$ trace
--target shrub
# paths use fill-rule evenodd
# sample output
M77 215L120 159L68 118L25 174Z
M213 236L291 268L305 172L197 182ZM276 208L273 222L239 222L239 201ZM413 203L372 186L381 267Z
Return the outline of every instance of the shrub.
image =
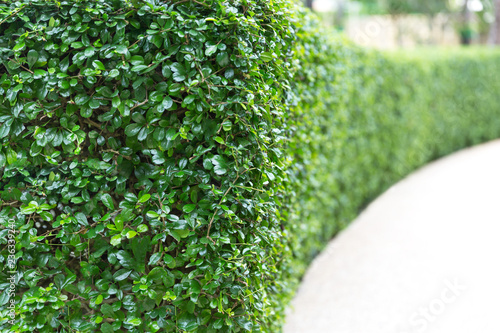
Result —
M2 62L0 115L2 148L0 155L2 216L2 264L6 266L8 223L14 221L16 233L15 258L17 264L15 301L17 309L14 326L8 322L8 272L2 272L2 328L23 331L51 332L96 331L163 332L176 331L248 331L272 325L275 307L270 299L283 244L277 209L284 189L280 181L285 178L285 157L280 147L287 136L281 125L285 118L285 82L292 74L290 67L292 35L286 1L246 1L232 4L219 1L140 1L106 0L59 1L28 0L1 4L0 49Z
M307 265L332 237L356 217L369 201L410 172L430 161L459 149L500 137L500 102L497 92L500 87L500 80L496 74L500 69L500 53L498 49L465 48L449 49L422 49L415 52L403 51L381 52L362 50L340 36L326 37L314 19L307 15L301 19L300 41L297 52L301 60L293 88L301 98L296 112L299 116L298 130L292 142L296 182L292 214L287 220L286 228L294 258L289 270L291 276L301 276Z
M363 51L338 37L330 38L321 35L316 21L307 12L284 1L243 0L231 1L80 0L76 1L23 0L0 5L0 127L0 174L1 222L0 328L14 331L57 332L166 332L185 331L208 332L279 332L285 308L305 267L330 238L351 220L369 199L420 164L458 148L499 136L498 102L493 92L500 88L500 80L494 77L500 55L492 51L430 55L423 59ZM15 317L11 322L9 306L15 300Z

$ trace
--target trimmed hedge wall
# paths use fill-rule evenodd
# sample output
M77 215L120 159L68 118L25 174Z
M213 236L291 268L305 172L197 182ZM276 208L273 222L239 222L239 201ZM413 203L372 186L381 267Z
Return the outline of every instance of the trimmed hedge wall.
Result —
M319 30L318 22L306 11L285 1L242 0L232 1L82 0L78 1L24 0L0 4L0 205L0 265L0 326L1 330L45 332L279 332L285 308L307 264L336 232L353 219L368 200L416 167L459 148L500 136L498 77L499 51L442 52L415 59L404 54L383 55L361 50L339 37L327 38Z
M275 303L279 301L274 284L283 255L284 242L277 211L285 193L283 184L287 162L282 148L288 136L285 127L287 79L293 76L291 67L293 34L290 7L285 1L189 1L99 0L63 1L25 0L1 5L0 52L2 63L0 117L2 226L2 261L7 265L7 236L9 219L17 232L13 260L17 261L14 330L46 332L95 331L103 332L242 331L274 326ZM1 309L6 309L9 289L0 298ZM3 311L1 326L7 328L8 311ZM9 277L4 270L2 283Z
M424 49L413 51L380 52L363 50L341 37L325 37L314 18L307 16L301 20L304 25L299 33L302 43L297 49L302 59L296 87L301 100L298 109L300 120L298 132L293 140L295 166L299 169L294 176L300 185L295 189L293 215L287 225L295 260L292 275L302 275L307 265L331 238L357 216L367 203L410 172L432 160L463 148L500 137L500 76L500 50L488 48Z

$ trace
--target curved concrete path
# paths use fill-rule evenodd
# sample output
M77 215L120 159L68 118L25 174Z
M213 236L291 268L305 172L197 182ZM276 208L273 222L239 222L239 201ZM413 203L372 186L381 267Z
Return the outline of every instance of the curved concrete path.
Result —
M284 333L500 333L500 140L486 144L464 150L426 166L394 186L372 203L349 228L336 237L310 267L288 313Z

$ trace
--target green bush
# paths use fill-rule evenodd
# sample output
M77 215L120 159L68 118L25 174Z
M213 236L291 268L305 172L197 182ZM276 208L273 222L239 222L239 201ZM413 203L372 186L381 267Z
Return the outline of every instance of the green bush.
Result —
M388 52L384 53L362 50L340 37L324 39L314 20L305 21L301 38L304 42L299 51L303 59L297 87L301 100L298 109L301 118L298 132L294 141L297 186L295 190L293 216L286 222L294 258L290 271L292 276L301 276L307 265L332 237L356 217L369 201L410 172L430 161L459 149L500 137L500 101L497 92L500 87L500 79L496 74L500 69L500 51L493 49L453 49Z
M282 125L286 108L284 81L290 76L292 35L289 10L284 1L244 1L232 4L221 1L145 1L103 0L61 1L27 0L0 5L1 102L0 107L1 168L2 266L7 264L7 239L9 219L15 222L16 308L15 325L8 323L9 290L6 270L2 271L1 326L15 331L60 332L89 331L112 332L228 331L247 331L273 325L276 297L270 300L283 246L277 209L284 189L285 161L281 148L287 137Z
M399 54L385 55L363 51L338 37L324 38L316 21L306 11L284 1L245 0L237 1L82 0L78 1L25 0L0 4L0 178L0 264L0 328L17 332L181 332L278 332L285 308L307 264L336 232L346 225L370 198L424 162L459 148L498 136L500 131L495 93L500 87L500 79L496 78L500 54L493 51L478 51L429 54L420 60ZM14 318L9 317L11 300L15 302Z

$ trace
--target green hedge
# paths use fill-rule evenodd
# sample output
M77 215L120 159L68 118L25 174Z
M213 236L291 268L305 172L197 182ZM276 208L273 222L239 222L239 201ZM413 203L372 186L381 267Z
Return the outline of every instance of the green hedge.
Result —
M301 100L298 110L301 118L298 134L294 141L296 173L300 187L296 187L294 214L288 225L294 257L292 275L301 275L309 262L323 247L328 240L355 218L368 203L383 191L412 171L430 161L462 148L500 137L500 79L497 74L500 69L500 50L481 48L422 49L414 51L401 51L381 52L362 50L339 36L325 40L314 19L305 20L301 39L306 42L300 47L303 67L298 73L300 80L297 86Z
M17 230L14 259L17 263L15 299L17 309L11 330L47 332L59 331L144 332L252 330L272 326L277 298L273 295L278 263L283 261L283 241L277 209L284 194L285 158L281 148L288 137L283 125L286 109L286 79L291 77L292 42L291 7L284 1L245 1L232 3L220 1L148 1L102 0L62 1L27 0L1 4L0 47L2 63L0 117L1 154L2 244L6 243L10 219ZM2 284L1 309L10 304L8 282ZM2 314L1 328L10 328L6 309ZM6 265L8 246L2 245L2 261ZM10 277L4 270L1 282Z
M499 136L500 130L495 92L500 88L500 79L496 78L500 54L495 51L437 53L414 59L402 54L383 55L363 51L339 37L325 38L308 12L285 1L244 0L232 1L82 0L78 1L24 0L0 4L0 205L0 265L0 326L1 330L45 332L277 332L282 324L284 310L307 264L336 232L353 219L364 204L387 186L425 162L459 148Z

